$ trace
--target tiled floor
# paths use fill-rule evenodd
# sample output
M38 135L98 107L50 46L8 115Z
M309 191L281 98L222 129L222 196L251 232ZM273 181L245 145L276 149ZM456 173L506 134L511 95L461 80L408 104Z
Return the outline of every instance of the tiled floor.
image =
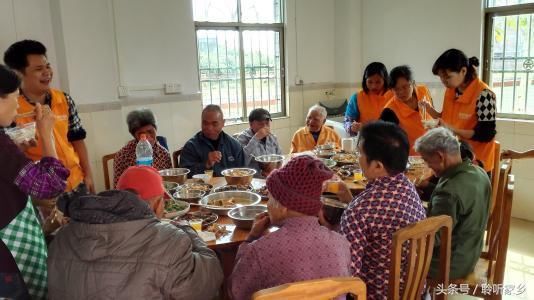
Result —
M520 284L525 287L525 291L520 295L505 295L502 299L510 300L527 299L534 300L534 222L530 222L519 219L512 219L505 275L505 284L516 286L515 292ZM461 296L448 296L449 299L459 300L478 299L470 296L459 295Z

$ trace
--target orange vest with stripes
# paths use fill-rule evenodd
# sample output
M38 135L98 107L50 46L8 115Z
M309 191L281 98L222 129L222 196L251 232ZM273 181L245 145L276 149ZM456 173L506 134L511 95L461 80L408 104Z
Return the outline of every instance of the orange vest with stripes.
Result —
M51 106L52 112L57 116L61 116L55 122L53 130L53 135L58 158L65 167L70 170L70 175L67 180L67 186L66 191L69 191L77 187L84 180L84 175L80 164L79 157L72 145L68 140L67 135L69 127L69 106L66 98L63 92L59 90L50 89L51 97ZM37 146L28 148L24 153L35 162L43 158L41 141L37 138ZM18 100L19 105L18 112L20 114L30 112L35 109L34 105L28 102L25 97L21 95ZM33 117L17 119L17 123L22 124L35 121Z
M477 108L476 106L481 92L485 89L489 89L488 85L479 79L477 78L471 82L460 97L456 98L456 92L454 88L448 88L445 93L442 114L443 121L456 129L473 130L478 123ZM488 172L493 170L495 145L495 139L489 142L481 142L470 140L466 140L472 147L476 157L484 163L484 169Z
M395 114L399 120L399 125L407 134L410 145L410 156L419 155L413 148L416 139L423 135L426 131L422 123L422 116L421 112L414 110L395 96L386 104L385 108L391 109ZM426 86L416 86L415 92L417 100L420 101L425 97L430 101L431 97L429 92ZM426 119L431 119L432 117L426 112Z
M367 123L371 121L378 120L383 109L387 103L393 96L392 92L389 90L384 93L385 94L380 95L365 93L362 89L357 96L357 103L359 114L359 121L363 124Z

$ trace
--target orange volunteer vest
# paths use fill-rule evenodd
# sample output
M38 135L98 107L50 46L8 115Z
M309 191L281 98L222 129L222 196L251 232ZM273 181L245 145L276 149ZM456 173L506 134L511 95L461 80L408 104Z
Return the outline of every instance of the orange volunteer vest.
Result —
M442 114L443 121L451 126L459 129L470 130L474 129L478 121L478 117L476 113L476 104L480 94L485 89L489 89L488 85L479 79L477 78L470 83L464 92L460 97L456 98L455 88L448 88L445 93ZM469 140L466 140L472 147L476 157L484 163L484 169L488 172L493 170L494 164L495 138L491 142L481 142Z
M413 148L416 139L423 135L426 131L422 123L422 116L420 112L414 110L394 96L386 105L385 108L391 109L396 115L399 120L399 125L407 134L410 145L410 155L413 156L419 155ZM431 97L427 87L422 85L420 86L416 86L415 92L418 102L422 100L425 95L429 102L431 101ZM426 112L426 118L429 119L433 118Z
M72 145L68 140L67 136L69 124L68 125L69 108L67 100L63 92L59 90L50 89L51 97L51 111L57 116L65 116L67 118L57 119L53 131L53 135L58 158L65 167L70 170L70 175L67 180L67 186L66 191L70 191L78 186L84 180L84 175L80 165L79 158ZM39 161L42 157L42 145L38 138L37 146L28 148L25 153L28 157L34 161ZM25 97L21 95L18 100L19 104L18 113L20 114L30 112L35 109L34 105L28 102ZM32 117L19 119L17 123L22 124L35 121Z
M390 89L381 95L369 94L361 90L357 96L357 103L359 114L359 122L365 124L371 121L378 120L383 109L389 100L394 96Z

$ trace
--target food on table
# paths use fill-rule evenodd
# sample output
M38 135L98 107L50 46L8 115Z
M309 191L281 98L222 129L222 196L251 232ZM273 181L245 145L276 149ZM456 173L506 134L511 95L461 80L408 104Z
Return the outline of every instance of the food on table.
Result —
M267 197L268 195L268 190L267 185L262 186L261 188L253 190L253 192L257 193L258 194L262 197Z
M225 225L213 224L206 229L206 231L213 232L215 235L217 239L231 232L227 230Z
M225 186L221 186L214 189L213 192L217 192L234 191L250 191L254 188L250 185L223 185Z
M339 153L331 157L332 159L338 163L342 163L353 164L358 162L358 158L356 155L352 154L349 154Z
M204 183L198 182L188 182L190 183L186 183L180 186L179 189L194 190L200 190L205 192L209 192L212 188L212 185Z
M199 219L203 220L202 221L202 227L204 228L212 224L217 221L218 217L218 215L210 212L196 211L198 212L191 212L183 216L176 218L176 220L183 220L188 222L192 220Z
M251 203L251 200L246 198L230 197L229 198L217 199L212 199L208 200L207 205L213 206L217 206L225 208L232 208L237 206L238 205L246 205Z
M229 176L238 177L247 176L251 175L251 172L249 170L239 169L230 169L225 175L225 176Z
M165 203L165 207L164 209L166 213L169 213L181 211L188 208L186 207L188 207L186 203L176 201L172 200L170 200Z

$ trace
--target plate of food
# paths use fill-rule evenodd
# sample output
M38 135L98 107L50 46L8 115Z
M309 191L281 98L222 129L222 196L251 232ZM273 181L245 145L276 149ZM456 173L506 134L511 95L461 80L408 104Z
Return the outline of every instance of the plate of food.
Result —
M182 216L176 218L175 220L182 220L187 221L199 219L202 220L202 228L204 229L213 224L218 220L218 215L214 213L210 212L201 211L197 211L195 212L190 212Z
M184 201L170 199L166 201L164 209L164 213L163 217L169 219L184 215L189 212L190 208L190 204Z
M202 198L199 203L206 209L220 215L227 215L228 211L233 208L240 206L254 205L259 203L261 201L261 197L258 194L246 191L229 191L223 192L213 193Z
M335 161L339 167L340 166L350 164L354 164L358 162L358 157L354 154L343 153L339 153L332 156L331 159Z
M204 193L209 193L213 187L212 185L202 182L188 182L186 183L181 185L178 189L196 190L200 190L206 192Z
M214 188L213 191L215 193L219 192L234 191L252 191L253 189L252 185L225 185Z
M269 198L268 197L268 190L267 185L264 185L260 187L252 190L252 192L253 192L260 195L262 198L263 199Z

